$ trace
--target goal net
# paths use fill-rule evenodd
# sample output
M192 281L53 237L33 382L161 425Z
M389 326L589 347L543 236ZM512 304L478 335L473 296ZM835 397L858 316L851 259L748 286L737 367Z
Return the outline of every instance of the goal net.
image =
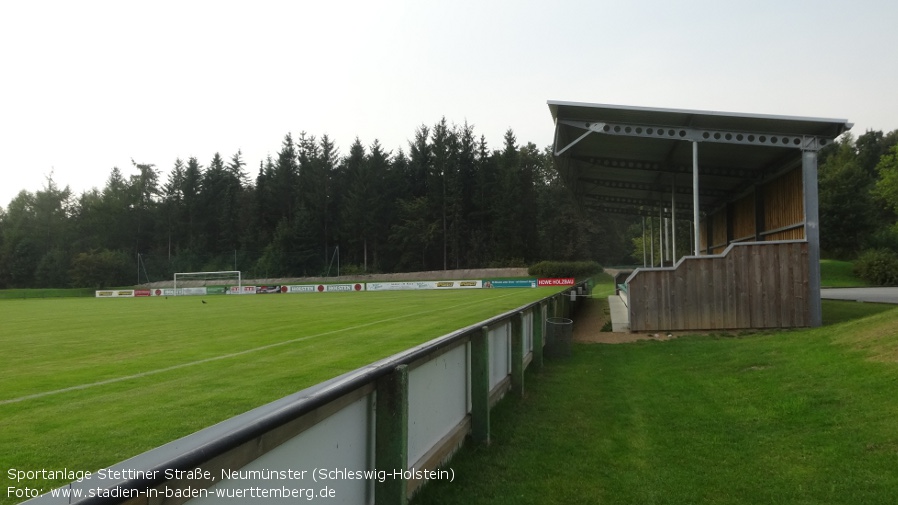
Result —
M173 286L175 295L184 294L195 294L190 291L197 288L201 289L205 288L214 287L224 293L231 286L236 286L239 291L242 286L241 281L241 271L218 271L216 272L183 272L174 274Z

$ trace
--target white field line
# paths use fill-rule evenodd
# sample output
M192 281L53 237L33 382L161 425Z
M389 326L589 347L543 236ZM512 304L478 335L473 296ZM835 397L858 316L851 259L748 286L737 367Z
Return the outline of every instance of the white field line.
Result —
M450 309L481 303L483 299L443 308L412 313L345 328L274 343L233 353L226 354L195 361L120 377L48 391L0 401L0 405L10 404L73 391L80 390L139 378L211 362L240 356L315 338L367 327L392 321ZM498 299L510 296L515 293L494 297L491 299Z

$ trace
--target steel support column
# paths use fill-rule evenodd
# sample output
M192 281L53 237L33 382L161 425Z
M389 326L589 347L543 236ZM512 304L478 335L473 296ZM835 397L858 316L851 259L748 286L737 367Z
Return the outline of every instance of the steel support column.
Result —
M664 239L665 225L663 215L663 207L659 204L659 234L660 256L660 266L663 267L665 259L665 243Z
M808 280L809 326L814 327L822 326L821 282L819 237L820 239L818 208L817 151L803 151L802 156L802 172L804 196L805 232L805 237L808 243Z
M698 142L693 140L693 208L694 230L694 253L697 257L700 253L700 231L699 208L699 185L698 150Z
M670 220L665 217L664 220L664 254L668 260L671 258L670 249Z
M653 223L653 219L650 215L649 220L649 226L650 248L650 265L654 268L654 236Z
M642 220L642 238L643 260L643 268L647 267L647 260L646 241L645 218L643 215Z
M672 263L676 264L677 259L676 244L676 193L675 189L676 175L673 176L671 185L672 189L671 200L671 218L672 240Z

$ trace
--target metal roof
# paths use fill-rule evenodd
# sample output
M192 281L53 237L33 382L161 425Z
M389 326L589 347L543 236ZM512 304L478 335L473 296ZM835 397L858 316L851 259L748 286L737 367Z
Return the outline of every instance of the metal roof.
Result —
M700 209L705 213L738 197L754 185L801 164L801 151L817 151L853 126L845 120L787 116L655 108L556 101L548 101L549 108L555 121L555 151L561 175L587 206L603 211L658 216L658 204L670 206L671 189L675 187L678 212L692 209L693 142L698 142L699 188Z

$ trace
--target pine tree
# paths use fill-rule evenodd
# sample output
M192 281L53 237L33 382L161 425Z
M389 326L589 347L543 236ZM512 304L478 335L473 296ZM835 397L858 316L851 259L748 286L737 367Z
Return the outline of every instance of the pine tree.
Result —
M201 207L204 218L204 230L206 239L202 256L209 258L225 255L230 243L231 231L223 228L227 223L221 219L229 203L229 195L230 175L226 169L223 160L217 151L203 175L201 182ZM218 265L213 268L221 268L225 265Z
M366 159L366 163L371 181L371 197L368 202L369 208L368 216L369 226L368 239L370 243L369 252L366 256L366 266L368 263L367 258L371 257L371 263L375 271L381 269L380 250L384 238L388 236L391 225L394 219L391 202L395 189L390 185L392 178L389 153L384 151L379 141L375 139L369 149L369 153Z
M297 153L292 137L289 132L284 138L281 149L278 154L277 161L274 167L271 190L274 200L273 204L278 208L278 219L284 219L293 220L295 213L296 205L298 201L299 185L299 175Z
M454 141L453 136L446 122L445 116L433 127L431 139L431 149L432 155L430 168L428 172L428 196L432 207L431 214L441 222L441 229L440 238L442 245L442 270L448 269L448 212L447 189L448 182L452 175L453 168L452 164Z
M148 251L152 245L154 234L154 226L157 218L158 198L161 192L159 186L159 174L154 164L138 164L132 158L132 165L138 170L137 174L131 176L130 181L132 205L135 214L136 227L134 248L137 253L142 253Z
M347 184L346 191L341 208L342 229L344 234L340 242L344 245L342 257L350 263L367 262L367 240L371 223L368 205L371 198L372 188L370 175L365 160L365 150L357 136L343 164Z
M201 188L203 176L203 170L196 157L189 157L182 181L181 193L183 198L187 240L187 248L196 254L203 250L206 244L205 218L203 211Z
M409 164L410 196L411 198L428 196L428 174L430 170L432 155L430 145L428 144L429 130L425 125L421 125L415 132L414 141L409 143Z
M497 240L496 249L498 259L505 264L516 264L523 259L523 252L524 244L520 236L523 202L523 184L521 178L521 169L519 155L513 130L508 129L504 137L504 149L498 156L498 191L494 200L493 213L495 221L494 232Z
M469 214L470 232L470 255L472 263L476 265L487 265L495 260L495 235L493 231L495 216L493 208L497 190L497 169L496 158L492 154L486 141L485 136L481 135L476 145L474 166L475 170L475 188L472 194L472 208Z
M182 160L177 158L162 189L163 197L163 220L164 224L162 233L159 237L165 245L167 264L171 262L173 254L177 254L182 243L186 245L187 241L185 223L186 215L183 189L184 191L185 168ZM166 274L174 273L170 271Z
M274 189L274 164L272 159L269 155L264 162L260 162L259 172L256 179L255 192L255 208L256 224L255 243L257 247L264 247L272 237L279 220Z
M477 187L476 174L477 170L476 151L476 142L474 137L473 126L466 122L456 133L457 144L454 175L449 183L450 247L456 268L468 267L477 263L472 254L474 245L472 242L474 230L473 221L475 217L474 201L476 197Z

